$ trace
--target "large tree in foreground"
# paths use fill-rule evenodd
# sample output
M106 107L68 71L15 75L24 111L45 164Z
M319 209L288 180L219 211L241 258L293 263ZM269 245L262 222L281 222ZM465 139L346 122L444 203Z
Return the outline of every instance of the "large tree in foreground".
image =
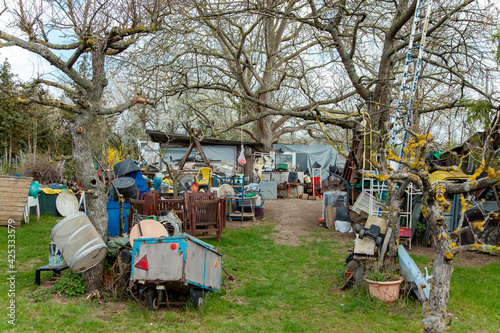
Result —
M147 102L142 98L135 96L124 102L113 106L107 106L104 100L105 90L108 84L106 63L107 59L126 50L144 35L153 33L159 29L168 10L168 1L144 0L139 1L117 0L72 1L55 0L49 1L8 2L2 18L10 19L10 25L0 31L1 47L16 46L44 58L56 71L50 80L42 76L34 80L31 84L41 86L39 91L43 93L48 88L59 90L66 98L56 100L47 98L48 94L41 93L21 102L53 106L75 115L71 130L73 151L73 159L79 182L87 194L88 216L101 236L106 239L107 231L106 193L104 184L100 181L94 166L90 145L91 140L90 130L98 117L122 112L137 103ZM89 292L100 286L102 279L102 264L84 274ZM88 62L81 61L87 56Z

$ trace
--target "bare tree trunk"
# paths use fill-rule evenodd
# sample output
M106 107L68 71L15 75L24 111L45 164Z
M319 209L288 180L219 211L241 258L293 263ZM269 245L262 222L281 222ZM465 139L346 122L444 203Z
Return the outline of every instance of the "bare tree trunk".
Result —
M33 153L36 158L37 146L37 120L35 116L35 126L34 130L33 145Z
M75 168L84 191L88 191L86 195L87 212L90 220L103 240L107 242L107 228L108 218L106 206L106 191L105 186L99 178L96 170L94 166L90 146L91 139L89 136L89 129L93 124L95 120L95 114L87 113L77 115L72 133L73 155ZM87 291L92 291L98 289L102 284L103 263L101 263L83 274L86 282Z
M273 139L273 133L271 128L272 124L272 117L269 116L262 119L257 120L257 131L256 135L258 139L259 137L259 142L263 144L266 150L267 150L272 147Z
M433 261L433 278L430 293L429 300L423 304L423 313L422 326L424 332L443 332L449 329L451 322L451 316L446 310L449 296L451 276L453 271L453 255L450 250L452 245L447 230L447 226L443 217L444 215L441 207L434 205L427 207L428 217L427 216L428 225L432 233L436 252L436 256Z
M401 208L405 191L404 191L407 186L403 185L404 186L403 190L394 188L394 185L388 182L389 188L388 195L389 197L387 201L390 204L388 216L387 215L388 222L388 226L392 228L392 233L390 237L387 253L388 258L382 261L391 269L397 267L396 262L398 251L398 245L400 225L401 212Z
M9 148L8 161L8 165L11 166L12 164L12 138L10 134L9 136Z

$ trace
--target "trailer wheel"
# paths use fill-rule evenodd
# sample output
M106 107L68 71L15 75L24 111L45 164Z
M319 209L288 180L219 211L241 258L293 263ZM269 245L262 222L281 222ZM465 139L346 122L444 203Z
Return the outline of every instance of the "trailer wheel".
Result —
M197 291L193 291L190 296L190 300L194 307L198 309L201 309L203 306L203 301L204 303L203 296L203 292L198 290Z
M159 309L158 298L158 294L156 290L157 289L148 289L146 292L146 301L148 309L152 311L156 311Z

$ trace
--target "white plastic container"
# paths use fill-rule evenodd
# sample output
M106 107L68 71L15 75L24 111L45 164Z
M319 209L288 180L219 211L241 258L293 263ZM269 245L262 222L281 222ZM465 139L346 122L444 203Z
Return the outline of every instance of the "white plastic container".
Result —
M342 233L352 233L352 229L351 224L350 222L337 220L335 222L335 229Z

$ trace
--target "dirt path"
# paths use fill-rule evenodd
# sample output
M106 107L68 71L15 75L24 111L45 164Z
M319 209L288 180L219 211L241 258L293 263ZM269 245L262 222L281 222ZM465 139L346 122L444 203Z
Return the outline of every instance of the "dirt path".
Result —
M267 200L264 205L265 213L262 220L239 222L228 222L227 225L232 228L238 228L257 224L274 223L277 232L274 236L274 240L276 244L280 244L297 246L315 239L316 232L323 232L333 241L351 243L355 238L354 234L344 234L334 231L333 232L318 225L318 219L322 213L322 200L281 199L279 200ZM494 262L500 264L500 258L492 256L475 253L466 252L458 255L455 261L455 265L459 266L474 267L479 267ZM411 254L420 255L430 259L434 257L435 253L433 248L412 245L412 249L408 251Z
M264 206L265 212L263 220L249 221L244 221L243 226L268 223L274 223L277 233L274 234L274 242L277 244L297 246L315 240L318 232L324 232L324 236L328 237L333 241L351 243L354 238L354 234L342 234L337 232L333 232L318 225L318 219L322 214L322 200L283 199L279 200L267 200ZM229 222L229 227L238 228L242 226L240 222Z
M303 236L309 236L312 231L319 229L318 220L322 213L322 200L317 200L285 199L287 200L278 200L271 202L265 209L266 218L275 221L277 233L275 236L275 244L299 245L302 244Z

